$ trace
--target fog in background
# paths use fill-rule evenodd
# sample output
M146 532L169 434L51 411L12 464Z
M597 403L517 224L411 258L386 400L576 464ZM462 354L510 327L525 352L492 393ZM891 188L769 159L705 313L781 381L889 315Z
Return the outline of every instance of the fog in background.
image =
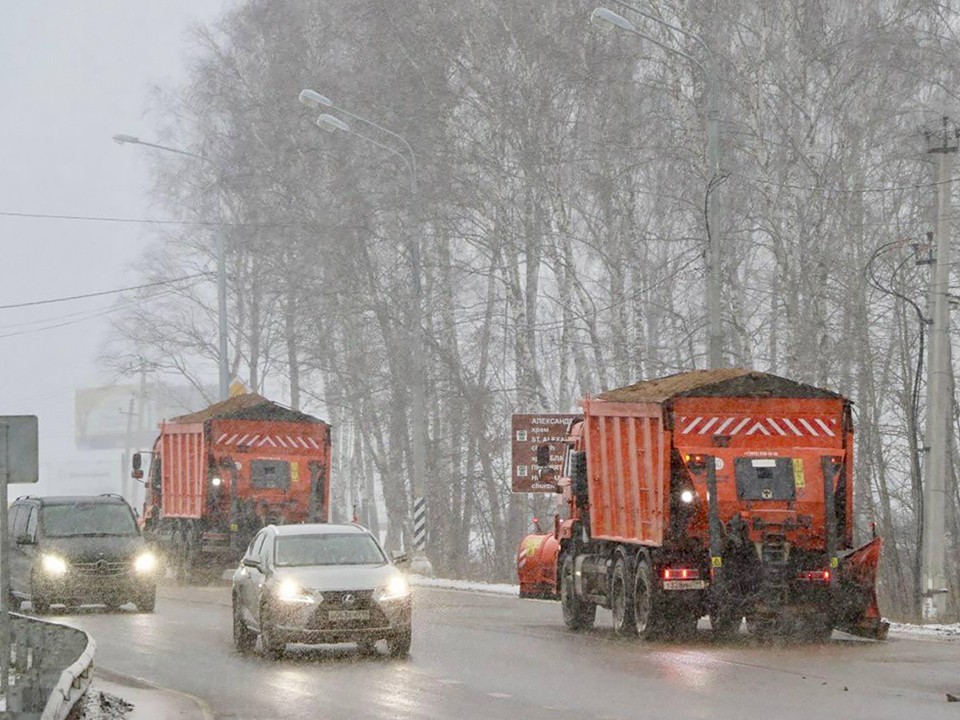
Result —
M224 0L166 0L148 3L119 0L50 1L5 3L0 24L0 92L4 109L0 116L0 211L133 218L156 217L163 211L152 206L147 194L150 160L144 148L116 145L110 138L118 132L150 139L153 133L151 86L176 84L185 76L190 58L190 29L197 23L210 22L231 5ZM96 363L116 295L80 301L0 311L0 414L38 414L40 423L41 482L35 486L11 486L10 495L71 492L84 493L119 490L120 451L78 451L74 442L74 389L111 383L112 379ZM0 306L105 290L141 283L140 269L134 265L154 236L149 225L0 217Z

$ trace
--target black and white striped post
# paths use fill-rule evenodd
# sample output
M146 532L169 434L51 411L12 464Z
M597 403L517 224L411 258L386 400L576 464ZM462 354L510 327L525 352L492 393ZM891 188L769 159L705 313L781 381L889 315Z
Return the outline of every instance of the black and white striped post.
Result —
M424 552L426 546L427 524L426 499L423 496L414 499L413 531L414 539L414 549L419 553Z

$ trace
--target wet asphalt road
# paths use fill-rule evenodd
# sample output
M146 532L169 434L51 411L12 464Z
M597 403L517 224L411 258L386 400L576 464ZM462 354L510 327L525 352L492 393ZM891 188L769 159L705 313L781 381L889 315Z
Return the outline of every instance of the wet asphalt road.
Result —
M325 720L364 718L399 718L549 720L634 718L787 719L960 719L960 704L945 702L945 692L960 693L960 642L893 639L883 644L853 640L837 634L829 645L760 646L746 636L722 645L712 644L707 629L684 643L619 642L611 635L609 612L599 611L597 630L578 635L564 629L557 603L453 591L415 589L414 647L408 660L360 656L351 645L316 650L292 646L283 660L272 662L258 655L240 656L232 646L228 587L163 589L154 615L92 611L59 617L92 632L97 642L96 665L202 698L219 718L321 718Z

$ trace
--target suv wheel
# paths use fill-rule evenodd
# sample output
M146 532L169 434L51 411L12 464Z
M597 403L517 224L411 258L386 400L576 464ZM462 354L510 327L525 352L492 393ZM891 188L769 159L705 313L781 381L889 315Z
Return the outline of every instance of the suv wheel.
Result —
M32 580L31 584L30 601L34 614L39 615L44 615L49 611L50 605L49 601L41 592L37 590L36 582Z
M263 652L269 659L278 659L282 657L286 644L276 633L266 607L261 607L260 612L260 639Z
M387 644L388 653L391 657L398 658L403 658L409 655L412 639L412 629L408 629L388 639Z
M153 613L155 609L156 599L156 587L154 586L136 597L134 601L137 607L138 612L145 613Z
M234 596L232 606L233 628L233 637L236 648L241 653L249 653L254 649L256 641L257 634L249 629L243 619L238 602L237 598Z

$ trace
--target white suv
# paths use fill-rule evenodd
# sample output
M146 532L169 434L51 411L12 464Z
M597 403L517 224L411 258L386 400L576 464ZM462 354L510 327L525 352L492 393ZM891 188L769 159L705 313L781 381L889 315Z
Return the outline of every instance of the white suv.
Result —
M405 576L387 556L373 535L359 525L303 524L265 527L255 536L233 576L232 595L234 642L241 652L251 652L259 635L264 653L273 658L281 656L288 642L314 644L356 642L362 651L373 652L377 641L386 640L389 655L396 657L406 656L410 650L412 605L411 592Z

